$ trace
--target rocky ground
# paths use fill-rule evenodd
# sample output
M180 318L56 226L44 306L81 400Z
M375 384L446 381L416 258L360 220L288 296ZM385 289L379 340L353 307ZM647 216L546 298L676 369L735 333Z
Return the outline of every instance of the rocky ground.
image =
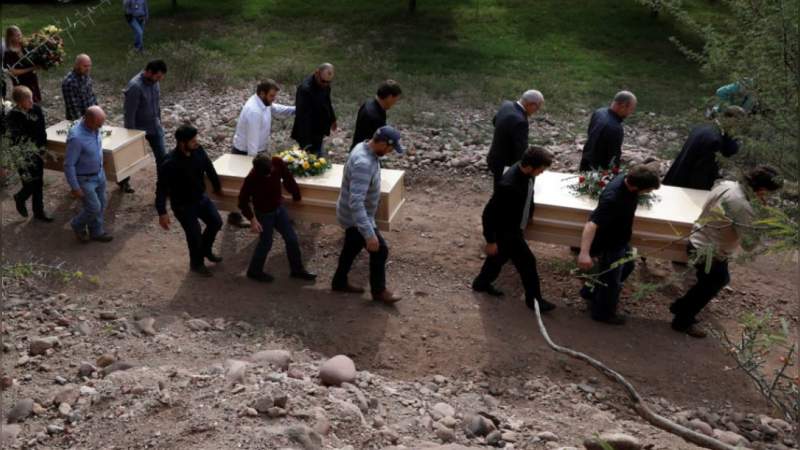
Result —
M124 196L111 187L107 222L116 239L110 244L78 245L72 238L67 223L77 205L66 194L61 173L47 172L46 208L57 216L55 225L29 222L17 217L7 188L2 195L3 262L41 262L83 272L83 277L64 283L55 273L44 279L34 273L4 280L2 330L3 446L11 448L299 448L523 448L600 448L587 440L602 434L617 448L694 449L691 445L642 423L630 410L618 388L581 363L567 360L547 349L522 301L520 282L509 267L497 283L508 293L504 301L472 294L468 285L482 262L479 214L491 185L482 168L490 136L491 110L422 111L417 121L399 123L412 149L408 157L390 159L389 166L407 168L408 199L397 229L386 235L390 247L389 284L405 297L396 308L383 308L361 299L332 294L327 288L342 240L337 226L297 223L307 266L321 275L316 284L300 284L287 280L283 247L277 243L266 266L279 279L268 287L254 284L242 275L255 241L248 231L226 227L218 238L218 250L225 258L208 281L187 274L187 257L181 229L159 230L152 207L154 171L151 166L133 178L137 193ZM669 331L667 305L685 286L683 279L638 301L630 297L636 283L664 281L676 272L668 263L652 261L640 266L624 294L622 306L631 319L625 327L613 329L590 321L575 294L580 283L568 273L573 261L567 249L533 242L546 296L560 307L545 320L555 341L589 353L627 376L656 410L697 430L752 449L797 448L797 429L776 418L713 338L700 341ZM705 324L734 333L741 312L771 310L797 327L795 261L779 257L733 268L733 282L703 314ZM236 116L249 91L241 88L211 98L198 94L165 95L163 110L168 135L183 120L200 127L203 145L214 155L228 150ZM587 111L575 111L575 123L542 118L533 124L532 138L559 154L558 171L576 167ZM654 156L681 139L686 130L659 125L658 118L642 111L643 120L626 130L626 154L631 160ZM334 159L342 159L352 117L341 115L342 131L332 137ZM102 95L113 124L121 124L119 95ZM289 121L276 129L275 146L288 145ZM60 98L46 105L50 123L61 118ZM354 282L364 282L367 267L362 259L354 269Z

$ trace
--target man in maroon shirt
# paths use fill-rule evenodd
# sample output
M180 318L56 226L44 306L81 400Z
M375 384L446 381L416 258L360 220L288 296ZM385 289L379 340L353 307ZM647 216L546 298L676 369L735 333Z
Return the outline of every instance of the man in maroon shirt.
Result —
M251 230L259 235L259 240L252 257L247 272L249 278L262 282L272 282L274 277L264 272L263 268L273 241L273 227L281 234L286 244L286 251L290 266L290 277L311 281L316 280L316 275L307 271L302 262L298 238L291 224L286 208L282 203L282 185L292 195L294 202L301 201L301 194L298 186L287 166L280 157L272 157L266 154L259 154L253 161L253 168L245 179L239 194L238 205L242 213L251 223Z

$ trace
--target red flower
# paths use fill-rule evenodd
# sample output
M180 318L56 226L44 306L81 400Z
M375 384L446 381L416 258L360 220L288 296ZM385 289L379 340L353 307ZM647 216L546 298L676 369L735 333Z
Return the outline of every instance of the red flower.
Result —
M612 173L614 174L618 174L620 172L620 168L619 167L615 167L612 169Z
M606 183L603 181L599 181L598 184L598 186L602 188L605 187Z
M584 183L586 179L584 176L580 176L578 180L580 184L581 183Z
M602 177L603 175L604 177L608 175L608 171L603 171L602 173Z

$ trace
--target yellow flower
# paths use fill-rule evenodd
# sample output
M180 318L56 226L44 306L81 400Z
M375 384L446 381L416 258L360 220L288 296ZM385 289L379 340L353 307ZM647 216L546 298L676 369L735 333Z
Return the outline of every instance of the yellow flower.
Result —
M319 163L324 165L325 163L326 165L326 159L324 158L319 158Z
M306 161L304 161L302 166L304 170L308 170L310 166L308 162Z
M294 158L290 155L286 157L286 162L290 163L294 161Z
M321 168L321 164L319 162L315 162L317 163L314 163L314 168L318 169Z

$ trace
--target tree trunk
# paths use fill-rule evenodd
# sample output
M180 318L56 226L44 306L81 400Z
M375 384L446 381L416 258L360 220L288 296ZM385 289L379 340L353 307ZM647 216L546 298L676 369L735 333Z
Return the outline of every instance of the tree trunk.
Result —
M415 13L416 9L416 0L409 0L408 9L410 14L411 13Z
M175 10L177 7L177 0L171 0L171 5L173 10Z

